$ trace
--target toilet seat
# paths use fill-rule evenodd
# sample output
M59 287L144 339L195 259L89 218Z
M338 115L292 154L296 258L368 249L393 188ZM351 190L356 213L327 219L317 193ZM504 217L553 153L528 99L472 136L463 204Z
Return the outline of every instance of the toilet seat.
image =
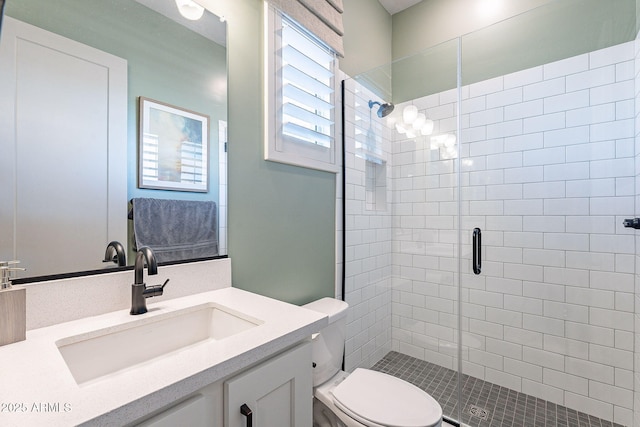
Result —
M442 409L435 399L419 388L407 382L383 373L366 369L358 368L339 384L333 391L333 399L336 406L350 416L366 426L373 427L385 426L390 427L431 427L440 425L442 418Z

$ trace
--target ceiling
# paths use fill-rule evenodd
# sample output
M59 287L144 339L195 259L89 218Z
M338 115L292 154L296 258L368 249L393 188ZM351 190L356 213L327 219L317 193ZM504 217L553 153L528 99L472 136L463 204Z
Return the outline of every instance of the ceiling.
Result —
M383 7L392 15L414 5L421 2L423 0L379 0Z

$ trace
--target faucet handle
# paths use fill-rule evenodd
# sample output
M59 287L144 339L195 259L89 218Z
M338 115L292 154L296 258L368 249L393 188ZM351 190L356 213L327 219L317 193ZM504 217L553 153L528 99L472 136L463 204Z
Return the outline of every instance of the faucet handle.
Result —
M149 286L145 288L143 292L143 296L146 298L163 295L163 290L166 285L169 281L169 279L168 279L161 285Z

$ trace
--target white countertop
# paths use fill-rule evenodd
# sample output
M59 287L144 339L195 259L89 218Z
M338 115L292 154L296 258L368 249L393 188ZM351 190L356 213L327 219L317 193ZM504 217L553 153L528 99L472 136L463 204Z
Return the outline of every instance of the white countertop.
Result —
M28 331L26 341L0 347L0 426L68 426L86 423L92 425L120 425L130 422L173 402L205 386L225 378L306 338L328 324L326 316L300 307L234 288L227 288L156 303L151 299L147 300L149 312L139 316L131 316L127 309ZM161 358L79 385L72 376L55 343L63 338L137 321L143 317L150 318L174 310L207 303L214 302L264 321L261 325L219 341L205 341Z

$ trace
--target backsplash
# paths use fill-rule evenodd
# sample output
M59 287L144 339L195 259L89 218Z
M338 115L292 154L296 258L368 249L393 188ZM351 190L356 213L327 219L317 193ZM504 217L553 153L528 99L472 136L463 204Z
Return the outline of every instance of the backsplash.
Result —
M129 271L109 273L22 285L27 291L27 330L35 329L60 323L119 310L129 310L131 306L131 285L134 280L134 271ZM231 260L227 258L166 266L158 266L158 275L148 276L144 272L145 282L149 285L162 284L166 279L170 279L164 291L164 295L149 300L149 304L202 292L231 287Z

